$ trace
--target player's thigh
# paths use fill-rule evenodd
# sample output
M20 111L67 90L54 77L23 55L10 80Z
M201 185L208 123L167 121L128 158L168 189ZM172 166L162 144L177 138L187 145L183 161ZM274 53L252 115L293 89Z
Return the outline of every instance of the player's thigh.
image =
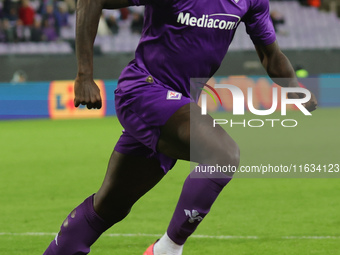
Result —
M161 127L161 132L157 147L160 152L174 158L197 162L204 164L227 164L238 165L239 157L239 149L236 143L221 126L217 125L214 128L213 119L210 115L201 115L201 109L196 103L191 103L186 105L185 105L172 115L163 127Z
M119 217L118 213L124 217L136 201L153 187L161 180L164 175L164 172L160 166L159 161L141 156L135 156L123 154L113 150L109 163L106 175L102 185L99 190L95 195L94 206L99 215L108 220L113 217Z

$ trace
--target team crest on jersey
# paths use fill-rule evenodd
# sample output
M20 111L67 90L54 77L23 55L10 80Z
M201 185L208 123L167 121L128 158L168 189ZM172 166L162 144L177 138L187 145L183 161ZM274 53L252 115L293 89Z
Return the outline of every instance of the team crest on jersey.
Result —
M165 99L170 100L180 100L182 96L182 94L178 92L172 91L168 91L167 96L167 98Z

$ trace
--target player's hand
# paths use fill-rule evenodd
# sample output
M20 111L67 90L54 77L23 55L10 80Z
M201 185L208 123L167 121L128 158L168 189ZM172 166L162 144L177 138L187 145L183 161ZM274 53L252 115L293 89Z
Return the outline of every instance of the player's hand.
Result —
M86 105L88 109L100 109L102 106L102 100L100 94L100 90L93 80L92 78L82 78L78 76L77 77L74 86L74 91L75 95L74 102L75 107L77 107L80 105Z
M301 104L310 112L311 112L317 109L317 100L315 96L311 91L311 97L309 101L305 103ZM301 98L305 97L305 95L300 93L288 93L288 97L291 98Z
M303 104L306 109L310 112L314 111L314 109L315 111L317 107L317 103L318 103L316 98L314 94L311 91L311 98L307 103Z

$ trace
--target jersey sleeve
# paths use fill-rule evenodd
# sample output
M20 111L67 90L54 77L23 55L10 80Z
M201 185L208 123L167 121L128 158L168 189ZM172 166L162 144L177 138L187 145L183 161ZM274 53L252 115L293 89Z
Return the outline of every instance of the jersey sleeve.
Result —
M269 0L252 0L250 8L244 20L245 25L246 27L246 31L249 35L254 44L264 45L268 45L274 42L276 39L275 31L270 17L269 6Z

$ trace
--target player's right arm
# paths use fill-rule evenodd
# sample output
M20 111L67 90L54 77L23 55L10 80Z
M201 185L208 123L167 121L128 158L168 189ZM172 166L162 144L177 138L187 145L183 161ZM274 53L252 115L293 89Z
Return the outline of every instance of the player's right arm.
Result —
M100 90L93 80L93 45L97 32L99 20L101 15L102 9L114 9L126 7L132 4L127 0L77 0L76 18L76 52L78 69L74 87L75 93L74 104L77 108L80 104L85 105L90 109L93 108L101 108L102 103L101 101Z

